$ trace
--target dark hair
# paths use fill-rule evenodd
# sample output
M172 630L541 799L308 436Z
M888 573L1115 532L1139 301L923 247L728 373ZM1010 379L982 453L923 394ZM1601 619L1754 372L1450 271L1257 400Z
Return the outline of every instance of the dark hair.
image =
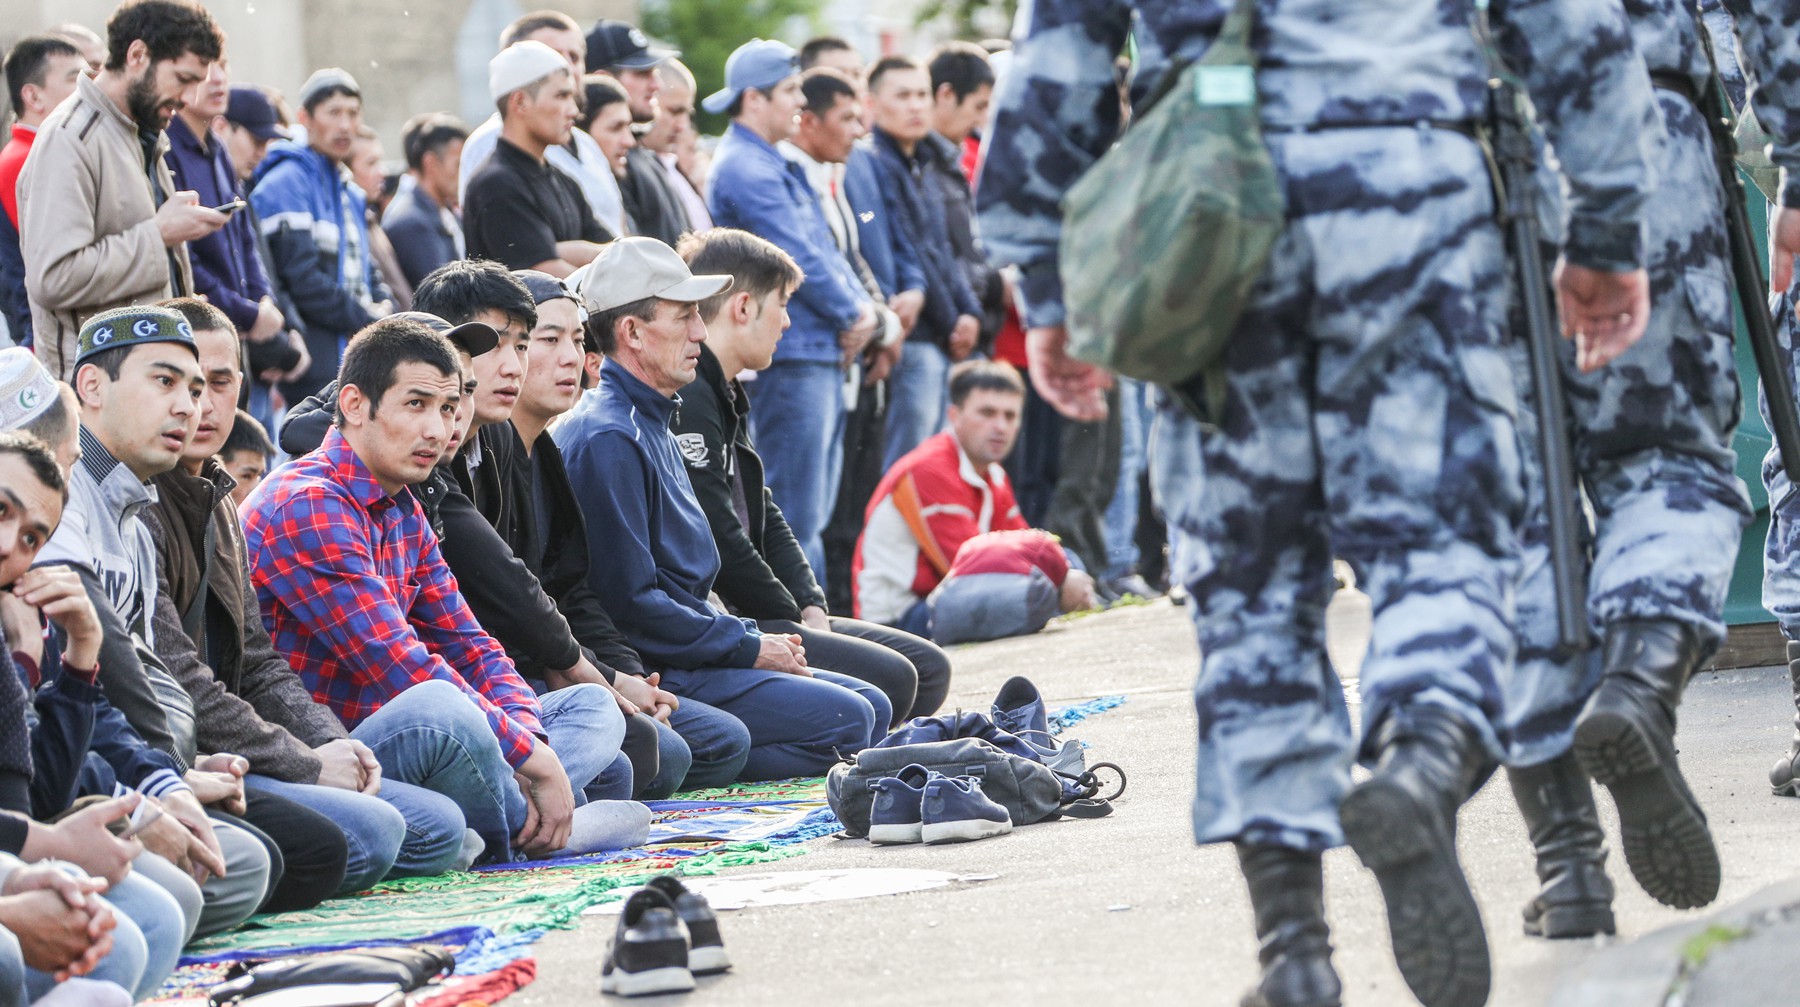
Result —
M152 63L179 59L190 52L208 64L220 59L223 47L223 36L208 12L198 4L184 0L126 0L114 12L106 24L108 55L106 69L116 71L124 68L129 48L134 41L141 40L145 43Z
M576 120L577 128L587 131L601 110L611 105L628 102L628 96L622 85L615 78L608 74L596 72L584 76L581 81L584 96L583 107Z
M616 330L618 321L629 316L647 322L654 320L659 299L652 296L589 315L587 341L602 354L610 355L617 349Z
M547 29L574 31L580 32L579 24L570 16L558 11L545 9L525 14L511 22L503 31L500 37L500 47L504 49L539 31Z
M817 65L821 56L827 52L840 51L856 52L855 48L846 40L838 36L825 35L812 38L805 42L799 51L798 64L803 71L808 70Z
M735 96L725 110L725 115L733 120L742 114L745 97L753 91L762 95L767 99L773 97L774 89L757 87L752 86L744 89Z
M57 392L54 403L32 419L22 425L17 429L33 435L48 445L57 445L67 440L78 421L74 411L62 393L62 389L67 386L61 382L57 382Z
M996 78L986 51L973 43L957 41L943 43L932 55L928 67L934 94L947 83L958 103L985 87L993 87Z
M237 409L234 425L218 453L224 458L239 451L258 453L266 459L274 455L274 447L266 430L260 422L245 410Z
M92 366L97 368L111 380L117 381L121 376L123 364L137 344L129 344L120 346L114 346L97 352L79 362L72 377L77 376L83 367ZM77 387L75 390L78 401L85 406L86 403Z
M309 94L302 104L302 110L310 115L318 106L326 101L336 97L345 97L356 98L360 105L363 96L359 91L341 83L335 83Z
M17 430L0 431L0 455L11 455L21 458L35 477L47 487L58 494L64 503L68 503L68 489L65 476L57 464L52 450L39 438L27 432Z
M180 297L157 302L157 307L173 311L181 315L194 333L205 331L224 331L236 335L237 329L227 316L215 305L196 297Z
M855 100L857 93L855 86L848 76L833 68L820 66L804 71L801 86L805 101L805 109L820 117L830 112L840 96L845 96Z
M528 288L502 264L490 260L452 260L424 277L414 291L413 310L436 315L454 326L473 321L476 315L485 310L497 311L520 323L528 330L536 326L536 303Z
M1025 395L1025 386L1019 372L1008 362L992 360L966 360L952 367L949 374L949 393L951 404L960 407L972 392L980 390L1014 393L1021 396Z
M694 274L720 274L732 276L734 281L728 290L700 302L698 310L703 321L714 318L727 300L736 293L747 292L758 302L774 290L791 290L804 279L804 272L786 251L766 240L745 231L729 228L714 228L683 236L675 249Z
M64 37L50 35L38 35L25 38L15 45L5 58L4 70L9 96L15 115L23 113L23 88L27 85L42 87L46 84L47 64L51 58L57 56L73 56L80 58L80 51Z
M403 127L402 140L403 155L409 169L415 171L422 170L423 158L428 154L442 151L454 142L466 140L470 131L462 121L449 113L436 112L420 114L407 121Z
M915 60L905 55L890 55L880 58L869 70L867 76L867 87L872 92L877 89L880 79L888 73L906 70L920 70L924 68Z
M370 415L374 416L380 401L395 383L398 367L408 363L421 363L460 380L461 370L456 350L446 337L418 322L404 318L389 317L378 320L355 334L346 347L337 377L339 390L354 384L370 403ZM341 407L334 405L334 422L341 426L344 420Z

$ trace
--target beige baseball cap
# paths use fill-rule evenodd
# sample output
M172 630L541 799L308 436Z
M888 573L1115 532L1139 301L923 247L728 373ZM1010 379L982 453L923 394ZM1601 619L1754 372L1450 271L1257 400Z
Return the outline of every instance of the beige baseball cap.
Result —
M651 297L682 303L698 302L728 290L734 282L731 275L693 275L684 260L666 244L654 238L635 236L615 240L587 267L577 289L589 313L598 313Z

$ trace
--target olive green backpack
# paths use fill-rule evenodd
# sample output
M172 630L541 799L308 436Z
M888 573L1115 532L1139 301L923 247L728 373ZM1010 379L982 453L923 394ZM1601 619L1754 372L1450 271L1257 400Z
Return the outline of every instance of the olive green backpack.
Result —
M1278 174L1262 138L1255 83L1256 57L1248 45L1255 0L1237 0L1217 38L1200 61L1170 68L1164 92L1066 194L1059 257L1071 350L1076 356L1127 376L1173 387L1203 375L1206 400L1216 409L1223 392L1222 353L1284 225L1285 203Z

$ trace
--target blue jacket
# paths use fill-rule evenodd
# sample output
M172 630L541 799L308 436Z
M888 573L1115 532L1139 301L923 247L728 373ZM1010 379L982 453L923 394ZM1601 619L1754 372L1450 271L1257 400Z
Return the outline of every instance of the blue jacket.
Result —
M847 259L840 252L801 168L788 162L775 147L745 127L733 121L719 145L710 172L708 206L716 226L742 229L769 241L791 254L806 276L789 304L790 325L775 354L778 361L836 361L841 357L837 334L853 326L868 299Z
M255 323L261 299L270 295L270 286L257 253L251 215L238 212L220 230L188 244L196 291L225 313L240 333L248 333ZM178 187L195 191L201 206L217 207L244 196L224 145L215 140L210 151L204 150L184 120L177 115L166 129L171 144L166 158Z
M960 314L981 318L982 308L952 250L944 209L934 190L923 176L924 167L917 157L908 160L889 135L876 128L873 143L882 188L896 211L894 225L913 245L925 275L925 306L909 339L923 339L939 346L945 346Z
M572 412L552 430L571 484L588 520L589 583L630 643L650 665L676 668L753 667L761 647L755 623L715 611L706 600L721 567L709 522L692 488L679 446L669 427L681 399L662 396L608 357L602 367L600 388L585 393Z
M894 207L894 196L882 188L875 152L865 141L855 146L846 164L843 191L857 217L860 249L885 297L891 298L900 292L925 289L926 278L917 254L910 241L895 223L898 215Z
M377 319L364 303L386 300L390 295L379 279L368 242L365 200L340 169L315 150L291 141L278 141L257 171L250 198L269 246L271 267L287 290L300 316L314 363L305 378L288 386L291 401L306 397L336 376L339 342ZM349 253L353 246L360 249L360 265Z
M0 312L4 312L13 344L25 346L32 346L32 320L25 285L25 269L20 246L20 235L15 225L4 212L0 212Z
M408 283L416 289L425 276L447 263L463 257L458 235L452 232L439 205L415 183L403 180L399 192L390 202L382 217L382 228L392 245Z

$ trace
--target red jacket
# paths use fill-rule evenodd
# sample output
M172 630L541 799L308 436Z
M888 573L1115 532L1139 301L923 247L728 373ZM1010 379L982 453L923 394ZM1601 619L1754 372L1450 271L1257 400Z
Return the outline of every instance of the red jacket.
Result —
M984 532L1027 528L1001 466L993 464L979 473L948 430L929 438L889 469L876 489L867 510L864 530L858 541L852 571L852 586L856 617L890 625L941 582L964 542Z

